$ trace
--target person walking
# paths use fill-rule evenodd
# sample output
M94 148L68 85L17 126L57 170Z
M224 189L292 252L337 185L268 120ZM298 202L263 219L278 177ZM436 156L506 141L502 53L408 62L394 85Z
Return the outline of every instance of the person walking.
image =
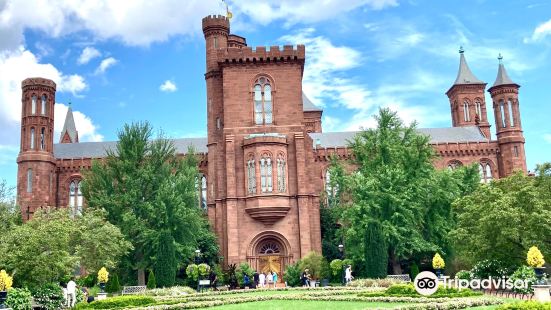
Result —
M352 281L353 278L352 273L351 265L348 265L348 266L345 271L345 280L346 284L347 284Z
M74 280L74 278L70 278L72 279L67 283L67 294L68 306L71 308L75 306L76 300L76 283Z
M217 284L217 280L218 282L217 276L212 267L209 276L210 284L211 288L215 291L218 291Z
M274 270L272 277L273 275L273 284L274 288L278 288L277 287L278 276L276 272Z
M253 275L253 280L254 288L256 289L258 287L259 283L259 273L255 270L254 274Z
M244 285L244 289L249 288L250 288L251 284L250 286L250 280L249 276L245 273L244 272L243 279Z
M302 281L303 287L307 287L311 284L309 284L309 279L310 275L309 274L309 270L307 269L305 269L301 275L301 279Z
M269 271L267 275L267 285L269 289L273 283L273 275L271 271Z
M265 272L261 272L259 276L259 279L260 287L264 288L265 287L266 275L263 273Z

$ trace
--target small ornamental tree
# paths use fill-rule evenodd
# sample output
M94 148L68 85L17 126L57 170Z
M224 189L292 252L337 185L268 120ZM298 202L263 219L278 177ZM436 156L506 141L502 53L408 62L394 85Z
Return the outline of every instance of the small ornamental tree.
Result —
M527 254L527 264L531 267L538 268L542 267L545 263L545 261L543 255L536 246L532 246L529 250Z
M197 281L199 274L199 270L197 265L195 264L189 264L186 268L186 274L188 277L189 278L195 281Z
M160 237L159 242L157 249L157 254L158 256L155 265L155 271L157 282L158 287L169 287L173 286L175 282L176 272L176 264L177 266L174 239L168 230L162 232Z
M444 269L445 267L445 263L443 259L439 254L440 253L436 253L433 258L432 263L433 268L436 269Z
M343 261L339 259L335 259L330 262L330 267L333 275L336 276L342 273L343 263Z
M369 278L384 278L387 276L388 252L383 233L382 226L378 220L370 220L367 225L365 237L365 250L366 272L366 276Z
M107 283L109 279L109 273L105 267L102 267L98 272L98 282L101 283Z
M418 266L416 262L413 262L410 267L410 276L412 280L418 275L420 271Z
M149 272L147 284L147 289L153 289L157 287L155 275L153 271L154 270L150 270Z
M13 278L4 270L1 270L0 273L0 291L5 291L9 290L12 286L13 282Z
M109 281L107 285L106 290L109 293L117 293L121 291L121 288L118 276L117 274L116 274L111 277L111 281Z

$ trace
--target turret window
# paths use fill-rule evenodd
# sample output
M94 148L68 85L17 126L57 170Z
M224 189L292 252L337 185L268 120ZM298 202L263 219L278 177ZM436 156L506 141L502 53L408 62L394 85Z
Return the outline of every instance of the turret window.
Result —
M36 114L36 103L37 99L36 95L33 95L32 97L31 110L31 114L34 115Z
M30 149L34 149L35 147L35 129L33 128L31 128L30 137Z
M256 192L256 177L255 164L255 160L253 157L249 157L251 158L247 161L247 182L248 180L247 187L247 192L250 194L255 194Z
M32 193L32 182L33 174L32 169L28 169L27 172L27 193Z
M273 120L273 115L272 94L271 85L269 80L265 77L261 77L255 82L254 91L254 116L256 125L272 124Z
M500 100L499 105L501 121L502 128L506 128L506 121L505 112L504 101L502 100Z
M480 182L483 183L488 183L493 179L492 174L491 167L489 163L482 162L479 166Z
M81 188L81 181L77 180L73 180L70 184L69 189L69 207L71 211L72 215L76 215L79 216L82 214L83 198Z
M203 210L206 210L207 208L207 179L205 175L202 175L201 180L201 184L200 201L200 205Z
M41 128L40 141L40 149L43 150L45 149L45 128Z
M464 121L468 122L470 121L469 104L467 100L465 100L463 104L464 120Z
M482 117L481 104L480 100L478 98L475 102L476 110L476 112L480 119Z
M270 193L273 191L272 172L272 157L267 154L266 154L261 157L260 162L261 189L262 193Z
M42 95L41 102L41 113L42 115L46 115L46 95Z
M286 164L284 156L280 154L277 159L277 179L278 191L281 192L285 192L286 190L286 176L285 178L286 172Z
M508 108L510 124L510 127L514 127L515 125L513 110L513 103L511 99L509 99L508 102Z

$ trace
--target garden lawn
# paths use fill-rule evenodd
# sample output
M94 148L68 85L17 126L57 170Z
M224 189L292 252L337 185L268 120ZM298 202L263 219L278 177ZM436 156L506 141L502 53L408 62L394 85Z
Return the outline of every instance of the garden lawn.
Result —
M270 301L266 301L237 304L213 307L208 309L227 310L274 310L318 310L322 310L345 309L349 310L372 308L390 308L402 305L402 303L383 303L361 302L331 301L322 301L278 300L274 300Z

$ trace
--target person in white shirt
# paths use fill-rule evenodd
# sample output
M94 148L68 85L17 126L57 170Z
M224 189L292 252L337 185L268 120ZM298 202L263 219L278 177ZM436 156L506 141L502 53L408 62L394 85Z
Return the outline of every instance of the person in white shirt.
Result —
M351 265L348 265L348 266L345 271L345 279L346 283L347 283L351 282L353 278L352 274Z
M264 288L265 286L266 276L263 271L262 273L261 271L261 274L259 276L260 287Z
M271 271L269 273L268 271L267 280L267 286L270 287L273 282L273 275Z
M73 277L71 279L67 284L67 294L68 306L72 308L73 307L75 306L76 300L76 284Z

